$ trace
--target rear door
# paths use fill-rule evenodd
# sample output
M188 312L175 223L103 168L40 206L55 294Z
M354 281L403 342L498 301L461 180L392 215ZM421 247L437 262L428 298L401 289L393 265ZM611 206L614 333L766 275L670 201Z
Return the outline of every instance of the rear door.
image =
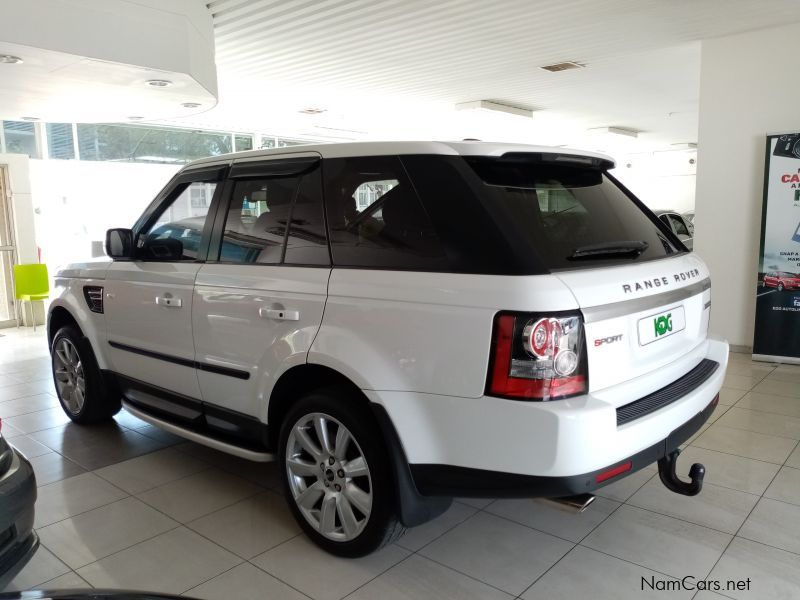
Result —
M192 332L192 294L195 278L205 256L205 246L210 234L210 211L221 190L220 181L226 167L214 166L182 172L160 195L135 227L138 258L129 261L115 260L107 271L105 286L105 318L107 329L108 355L116 372L141 387L145 384L199 400L200 394L194 363L194 346Z
M237 414L266 421L266 404L277 377L288 368L305 362L308 350L321 323L330 272L330 258L323 216L320 156L314 152L235 161L225 186L225 201L218 212L208 261L199 271L194 290L193 324L199 381L209 420L213 425L215 414L222 421L234 421Z

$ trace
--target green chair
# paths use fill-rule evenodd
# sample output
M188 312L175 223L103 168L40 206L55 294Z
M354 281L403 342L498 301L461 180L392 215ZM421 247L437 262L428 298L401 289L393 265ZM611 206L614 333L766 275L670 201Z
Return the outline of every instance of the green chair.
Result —
M19 327L20 321L20 304L27 302L30 306L31 321L33 322L34 331L36 331L35 316L32 302L37 301L46 300L49 296L49 279L46 265L42 264L21 264L13 266L14 274L16 306L17 327Z

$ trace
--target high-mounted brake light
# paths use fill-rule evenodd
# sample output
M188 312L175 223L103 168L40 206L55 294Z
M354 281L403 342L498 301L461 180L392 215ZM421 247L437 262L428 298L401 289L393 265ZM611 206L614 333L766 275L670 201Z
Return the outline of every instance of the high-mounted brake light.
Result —
M544 401L576 395L587 392L587 383L582 318L575 314L539 317L532 315L513 313L499 313L495 319L491 360L487 386L487 395L518 399L540 400Z

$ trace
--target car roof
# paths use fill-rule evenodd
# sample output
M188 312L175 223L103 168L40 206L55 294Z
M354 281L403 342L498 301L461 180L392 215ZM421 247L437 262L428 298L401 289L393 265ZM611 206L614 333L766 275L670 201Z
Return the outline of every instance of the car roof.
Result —
M323 158L340 158L369 156L422 154L474 156L501 156L508 153L554 153L575 156L596 158L615 163L612 157L599 153L561 147L472 141L450 142L428 141L372 141L364 142L325 143L246 151L203 158L187 164L183 169L228 162L240 159L253 159L261 157L287 156L314 153Z

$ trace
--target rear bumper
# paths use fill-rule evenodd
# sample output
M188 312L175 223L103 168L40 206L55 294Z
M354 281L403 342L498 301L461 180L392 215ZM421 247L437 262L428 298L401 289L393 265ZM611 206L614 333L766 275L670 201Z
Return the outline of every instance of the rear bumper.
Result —
M4 589L30 559L38 548L39 541L33 529L34 517L34 507L37 495L35 475L30 464L22 454L15 450L9 470L0 478L0 590Z
M657 391L646 377L623 385L614 390L550 402L524 402L491 397L467 398L418 393L364 391L371 401L383 407L396 431L409 465L421 489L433 489L433 484L445 476L458 480L457 473L467 474L471 484L449 486L463 495L468 487L482 486L473 475L493 481L492 489L510 491L520 485L526 489L525 495L535 488L545 491L534 495L564 495L564 487L570 490L577 485L583 493L589 476L635 457L637 463L651 464L663 455L659 449L672 444L693 427L687 438L708 418L710 405L722 386L728 359L728 344L721 340L710 338L673 366L678 374L669 381L674 381L706 360L718 363L719 367L698 385L674 401L625 423L618 424L617 408ZM547 491L547 482L561 479L556 492ZM531 477L540 480L542 486L533 486ZM660 375L668 377L669 369L662 369Z
M615 465L609 465L596 471L579 475L560 477L546 477L522 475L443 465L410 465L411 474L418 491L425 496L476 497L483 498L566 497L591 492L637 471L661 459L684 443L702 427L717 406L717 397L706 408L662 440ZM631 462L631 467L613 477L597 480L614 467Z

